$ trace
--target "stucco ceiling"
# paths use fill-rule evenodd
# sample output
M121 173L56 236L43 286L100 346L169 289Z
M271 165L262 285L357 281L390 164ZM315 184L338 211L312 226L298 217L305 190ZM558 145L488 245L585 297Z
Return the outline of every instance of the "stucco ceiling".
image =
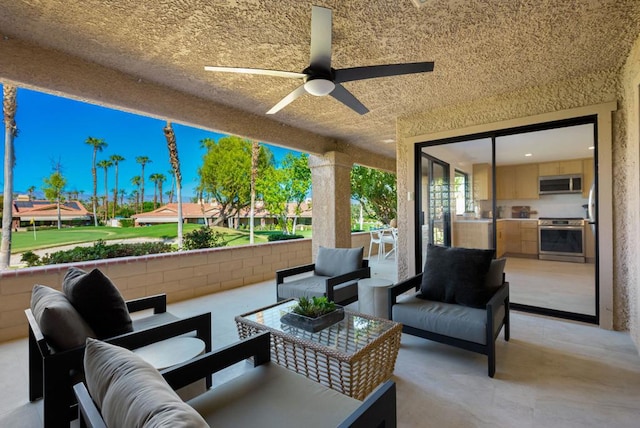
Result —
M0 35L10 39L19 39L42 47L54 49L173 89L261 116L300 83L282 78L205 72L203 66L212 65L302 71L309 62L311 5L325 6L333 10L333 68L339 68L404 62L435 61L435 70L431 73L350 82L343 85L371 110L362 117L330 97L303 96L271 118L284 124L361 147L386 156L395 156L396 118L542 84L621 67L640 30L640 0L425 0L420 8L411 0L318 0L311 2L300 0L81 0L50 0L28 1L11 0L0 3Z

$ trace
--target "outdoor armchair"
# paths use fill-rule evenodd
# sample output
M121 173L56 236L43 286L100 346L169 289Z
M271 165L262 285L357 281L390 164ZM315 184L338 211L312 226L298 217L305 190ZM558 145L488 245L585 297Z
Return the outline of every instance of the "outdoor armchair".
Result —
M389 288L389 312L391 320L402 323L402 332L486 355L488 359L488 376L493 377L495 373L496 363L495 341L503 327L505 341L510 339L509 294L509 285L503 271L506 259L491 259L494 250L482 250L440 247L429 244L424 272L412 277ZM406 293L413 288L417 292L413 294Z
M338 304L345 305L358 300L358 279L367 278L371 276L368 260L363 259L363 247L357 248L330 248L320 247L317 254L316 263L276 271L276 292L278 301L294 298L307 297L319 297L324 296ZM287 278L310 272L313 274L291 279Z
M55 427L68 426L70 421L77 417L77 408L72 386L83 378L84 339L78 335L89 333L93 338L97 336L69 302L65 300L65 294L48 287L36 285L32 297L32 307L25 310L29 326L28 353L29 375L29 400L34 401L43 397L44 415L44 427ZM194 335L205 343L205 353L212 349L211 332L211 314L207 313L181 319L166 311L166 295L162 294L128 301L124 310L130 313L147 310L153 313L133 320L130 331L102 338L105 341L130 349L139 348L166 339L186 334ZM211 385L211 378L206 379L207 388ZM41 298L39 302L34 302L36 295ZM43 310L43 303L49 306ZM65 327L70 327L70 331L65 331Z

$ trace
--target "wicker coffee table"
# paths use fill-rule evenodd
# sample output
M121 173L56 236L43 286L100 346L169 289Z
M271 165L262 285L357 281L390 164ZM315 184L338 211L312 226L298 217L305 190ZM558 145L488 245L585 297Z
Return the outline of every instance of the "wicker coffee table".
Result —
M307 377L351 397L362 400L381 383L390 378L393 372L400 344L401 332L401 324L395 322L345 310L345 316L343 320L316 333L312 333L281 323L280 318L296 304L296 300L289 300L234 317L241 339L265 331L271 332L271 352L273 361Z

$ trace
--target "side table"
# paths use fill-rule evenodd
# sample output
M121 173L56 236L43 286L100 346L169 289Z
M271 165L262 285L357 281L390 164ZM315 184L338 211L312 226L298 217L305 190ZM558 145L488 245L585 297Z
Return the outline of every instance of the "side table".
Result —
M205 342L195 337L174 337L132 350L136 354L149 363L156 369L161 370L190 360L204 353L205 349ZM175 391L185 401L206 392L206 382L204 378Z
M388 308L388 288L393 285L392 281L381 278L367 278L358 280L358 311L367 314L380 318L389 319Z

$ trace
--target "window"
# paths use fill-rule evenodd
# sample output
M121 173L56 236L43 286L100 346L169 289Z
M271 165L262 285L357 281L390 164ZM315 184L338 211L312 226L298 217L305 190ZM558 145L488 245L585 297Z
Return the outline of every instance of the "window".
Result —
M468 174L459 170L455 170L454 192L455 204L455 215L462 215L466 211L472 209L471 190Z

